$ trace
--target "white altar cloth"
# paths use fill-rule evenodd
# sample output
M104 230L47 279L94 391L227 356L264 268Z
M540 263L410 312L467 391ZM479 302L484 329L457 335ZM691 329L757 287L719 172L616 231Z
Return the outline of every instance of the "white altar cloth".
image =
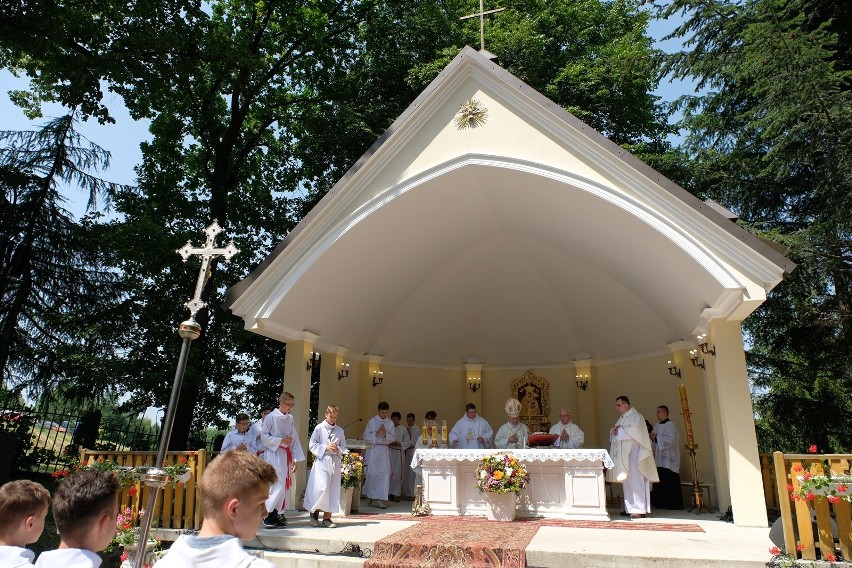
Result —
M486 495L478 490L475 483L475 472L482 458L497 453L512 453L526 468L532 480L519 496L516 512L518 517L545 517L578 520L610 520L606 510L603 468L612 468L614 465L607 451L602 449L575 449L532 448L508 450L417 449L410 465L422 474L424 498L428 501L433 515L485 515L487 510Z

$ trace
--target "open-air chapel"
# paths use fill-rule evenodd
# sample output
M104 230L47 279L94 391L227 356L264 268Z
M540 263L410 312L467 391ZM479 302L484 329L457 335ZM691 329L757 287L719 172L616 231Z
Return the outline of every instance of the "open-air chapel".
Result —
M521 419L534 431L547 431L565 407L585 433L585 447L609 449L609 430L618 418L614 399L623 394L652 423L656 406L667 404L685 442L685 419L692 420L697 474L715 508L732 507L737 526L767 527L741 324L794 266L782 253L742 229L722 207L696 198L471 48L464 49L250 276L229 290L229 309L244 320L247 329L286 344L286 371L282 386L300 401L293 409L299 432L308 435L311 366L320 367L319 408L338 403L347 437L358 438L381 400L420 423L429 409L452 427L472 401L495 430L506 421L504 406L510 396L522 401ZM685 483L694 480L686 447L682 449L681 476ZM688 398L688 414L683 416L681 384ZM296 488L305 487L302 470Z

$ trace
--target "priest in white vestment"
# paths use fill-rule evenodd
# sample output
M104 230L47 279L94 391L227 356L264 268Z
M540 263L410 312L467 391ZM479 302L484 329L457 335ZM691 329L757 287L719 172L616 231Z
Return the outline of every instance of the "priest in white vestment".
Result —
M471 403L467 403L465 415L455 424L448 437L448 440L451 448L467 449L483 449L492 447L493 430L486 420L481 417L477 416L476 404Z
M565 408L560 409L560 422L552 426L549 433L554 434L559 436L552 446L562 449L577 449L582 448L584 441L584 433L577 425L572 422L570 412Z
M527 426L519 421L519 416L521 408L521 403L517 399L511 398L507 401L505 408L508 418L508 422L500 427L495 438L495 447L502 449L521 449L526 447L529 439L529 432Z
M364 433L364 439L370 446L371 450L367 459L365 481L362 493L370 500L369 505L383 509L387 508L384 502L388 500L391 469L389 450L389 445L396 440L394 424L388 416L389 406L388 402L380 402L378 406L378 414L369 420Z
M309 449L315 457L305 491L304 506L310 516L310 523L314 526L335 527L331 519L331 513L340 511L341 479L341 457L346 450L344 430L336 423L339 410L336 405L329 405L326 410L324 421L316 426L309 442ZM319 511L323 512L323 521L319 520Z
M640 413L631 407L629 400L626 396L619 396L616 400L616 406L621 415L610 433L611 448L610 454L615 466L606 472L607 481L622 483L626 513L632 518L641 518L650 513L651 504L650 497L651 484L659 480L654 460L653 451L645 419Z
M292 482L292 475L295 471L297 462L306 460L296 429L294 418L290 412L295 402L292 394L285 392L279 397L279 408L275 409L264 418L261 431L261 441L265 449L261 458L274 467L279 478L270 488L270 495L266 502L266 507L269 514L264 523L268 528L286 526L286 520L280 514L287 510L295 509L291 494ZM274 519L278 514L279 520Z

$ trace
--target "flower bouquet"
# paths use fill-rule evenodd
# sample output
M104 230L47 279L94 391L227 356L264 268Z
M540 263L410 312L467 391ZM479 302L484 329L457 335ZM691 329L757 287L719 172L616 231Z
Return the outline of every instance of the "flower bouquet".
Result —
M364 463L363 458L360 453L347 451L342 454L341 475L341 486L344 488L350 488L359 487L364 475Z
M511 493L518 495L530 481L530 477L525 467L512 455L508 453L498 453L483 458L476 471L476 485L480 492L496 493L500 494Z

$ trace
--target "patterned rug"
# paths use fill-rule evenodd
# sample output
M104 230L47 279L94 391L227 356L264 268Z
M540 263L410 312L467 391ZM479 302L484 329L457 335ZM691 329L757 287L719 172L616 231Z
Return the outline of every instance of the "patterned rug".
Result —
M593 529L668 532L705 532L699 525L690 523L675 523L657 522L649 520L635 521L621 520L617 518L612 521L568 520L545 518L517 518L512 524L525 524L537 527L542 526L553 526L570 528ZM479 516L433 516L419 517L397 514L373 514L367 513L356 516L378 520L403 520L418 521L422 523L454 523L483 522L492 523Z
M437 517L414 518L414 520L430 519L393 534L376 542L371 556L364 564L365 568L403 568L408 567L431 568L524 568L526 564L525 551L539 527L537 523L523 522L497 522L481 520L470 517L443 517L441 521L433 521ZM373 517L394 517L398 520L400 516L386 515L369 515Z

